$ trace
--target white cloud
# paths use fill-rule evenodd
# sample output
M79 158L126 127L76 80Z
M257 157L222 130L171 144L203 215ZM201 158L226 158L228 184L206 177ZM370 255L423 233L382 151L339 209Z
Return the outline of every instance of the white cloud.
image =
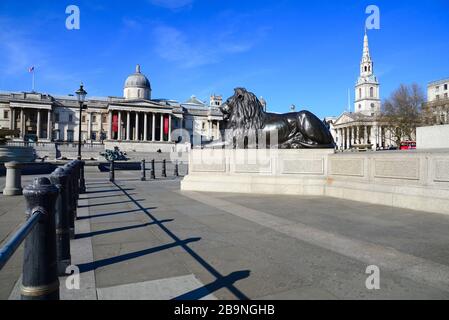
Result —
M190 68L217 63L224 59L227 55L238 54L250 51L254 46L258 44L265 34L267 29L262 28L250 33L246 33L240 32L238 28L232 27L232 30L226 29L215 34L200 32L195 37L195 33L188 34L176 28L165 25L159 25L154 30L155 42L154 46L157 54L165 60L176 63L181 67Z
M193 4L194 0L150 0L150 2L154 5L162 7L173 10L179 9L190 6Z

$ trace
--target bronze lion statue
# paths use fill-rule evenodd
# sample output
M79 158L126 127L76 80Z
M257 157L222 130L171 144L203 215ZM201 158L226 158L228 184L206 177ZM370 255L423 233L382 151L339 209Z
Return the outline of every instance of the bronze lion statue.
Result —
M335 148L335 143L331 134L327 126L313 114L307 111L303 111L283 114L266 113L258 98L252 93L243 88L237 88L234 95L227 100L220 108L223 114L225 124L224 129L223 140L212 142L204 145L205 148L218 148L222 147L237 148L273 148L290 149L311 148L320 149Z

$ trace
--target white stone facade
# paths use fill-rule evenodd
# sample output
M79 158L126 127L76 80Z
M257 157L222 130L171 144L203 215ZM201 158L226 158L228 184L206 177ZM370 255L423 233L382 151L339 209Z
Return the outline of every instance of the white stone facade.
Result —
M48 94L34 93L23 93L6 92L0 93L0 128L17 130L17 134L13 137L16 141L63 142L78 142L79 130L79 125L81 121L81 141L87 143L102 143L109 142L114 145L133 148L134 142L139 144L139 150L145 149L150 152L169 148L177 142L177 138L172 136L173 131L177 129L187 129L191 138L197 133L210 139L214 139L220 136L220 123L223 119L222 113L217 106L182 104L171 100L151 100L151 86L148 80L140 71L140 66L137 66L135 73L128 77L125 83L124 90L125 97L112 97L88 98L81 116L79 112L79 105L75 97L69 96L52 96Z

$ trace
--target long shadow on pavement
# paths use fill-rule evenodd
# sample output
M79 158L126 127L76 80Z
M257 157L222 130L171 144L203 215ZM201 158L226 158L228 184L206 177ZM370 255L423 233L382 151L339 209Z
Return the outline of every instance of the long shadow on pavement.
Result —
M117 190L113 190L108 189L108 190L92 191L85 192L85 194L91 194L100 193L104 193L117 192ZM136 189L122 189L128 191L132 191Z
M77 265L81 273L88 272L93 270L110 265L133 259L165 250L167 250L179 246L183 247L192 242L196 242L201 240L201 238L192 238L184 240L178 240L173 243L168 244L135 252L129 253L114 257L83 264Z
M240 271L231 273L230 275L219 278L215 281L209 284L182 295L171 300L187 301L185 300L199 300L207 296L211 293L219 290L246 278L250 276L250 270Z
M101 214L93 215L82 217L77 218L77 220L93 219L98 218L110 216L125 214L130 213L137 213L143 211L140 209L135 209L133 210L121 211L109 213L105 213ZM152 208L147 208L147 210L153 210L158 208L156 207L150 207Z
M105 195L93 197L84 198L83 200L92 200L97 199L114 198L123 196L123 194L118 194L116 195L107 195L107 196ZM134 195L138 195L135 193L131 194Z
M134 201L126 200L125 201L121 201L105 203L101 203L89 205L87 205L77 206L80 208L88 208L93 207L106 206L120 204L129 203ZM143 199L138 199L140 200L135 200L138 201L146 201Z
M155 223L144 223L146 224L142 224L124 227L103 230L92 232L81 234L77 234L74 239L78 239L94 237L100 235L111 233L118 232L135 229L142 228L153 225L155 225ZM172 219L165 219L167 220L162 220L161 223L165 223L175 221Z
M169 229L159 220L146 209L136 200L127 192L128 191L117 184L118 183L113 182L113 184L123 192L130 200L134 202L137 207L143 212L157 225L170 237L175 241L175 244L179 244L186 252L202 266L213 276L217 279L217 280L210 284L208 288L227 288L237 299L242 300L250 300L247 296L237 288L236 288L234 284L237 280L236 279L235 273L231 274L233 277L228 276L224 276L219 272L203 258L201 256L188 246L188 243L183 242ZM245 275L249 277L250 271L242 271L246 273L244 274L236 272L238 276ZM194 294L191 292L192 296ZM197 238L198 240L201 238ZM213 291L209 292L212 293Z

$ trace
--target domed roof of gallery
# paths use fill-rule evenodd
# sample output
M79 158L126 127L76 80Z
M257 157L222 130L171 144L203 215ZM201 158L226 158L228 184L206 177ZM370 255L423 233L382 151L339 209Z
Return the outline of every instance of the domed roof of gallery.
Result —
M139 64L136 67L136 72L128 77L125 83L125 89L128 88L146 88L151 89L151 85L149 80L148 79L145 75L141 73L141 69Z

